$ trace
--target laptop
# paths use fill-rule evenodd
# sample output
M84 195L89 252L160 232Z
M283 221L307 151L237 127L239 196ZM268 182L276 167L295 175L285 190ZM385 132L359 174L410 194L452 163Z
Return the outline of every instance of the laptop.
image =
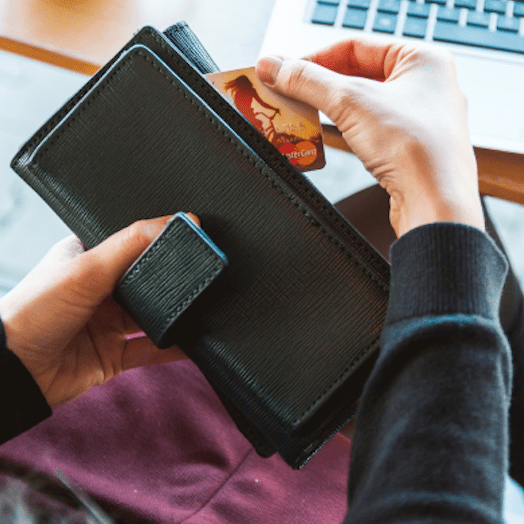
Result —
M483 148L520 153L524 153L524 0L282 0L276 0L259 56L274 54L292 57L300 57L345 39L356 37L365 33L373 38L394 38L428 42L448 48L454 56L461 86L467 95L470 135L474 145Z

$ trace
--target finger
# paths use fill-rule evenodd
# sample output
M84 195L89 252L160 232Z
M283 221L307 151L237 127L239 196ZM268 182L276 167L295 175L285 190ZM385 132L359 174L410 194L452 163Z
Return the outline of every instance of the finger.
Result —
M147 365L159 364L179 360L183 360L188 358L184 352L176 346L160 350L152 341L141 329L134 319L129 315L112 298L108 298L97 311L93 319L98 325L102 326L107 325L107 331L110 331L112 335L118 338L110 343L110 347L114 349L123 344L125 349L123 355L118 357L118 364L122 366L121 371ZM111 319L119 318L122 326L115 330Z
M123 275L132 264L148 247L158 236L162 231L171 217L167 216L153 219L139 221L116 233L94 248L89 250L76 259L74 268L78 281L83 283L93 294L93 300L98 303L110 295ZM198 226L200 221L194 214L187 214Z
M161 350L157 348L149 338L145 338L135 339L127 341L125 351L123 358L123 370L150 365L162 364L180 360L185 360L188 358L183 351L176 346Z
M33 272L37 269L40 270L47 267L52 268L61 263L62 262L66 262L76 257L84 252L85 250L79 239L75 235L70 235L55 244L40 261Z
M92 286L109 295L127 269L156 238L165 227L170 217L162 217L154 219L138 221L111 236L94 248L86 252L80 257L82 264L81 268L91 282Z
M409 51L409 45L392 42L383 42L371 39L359 39L342 41L310 55L306 59L344 75L358 76L378 80L383 80L388 78L401 53Z
M323 67L343 75L356 76L377 80L384 80L389 76L400 56L410 51L412 46L405 44L363 38L356 40L347 40L339 42L319 51L304 57L304 60L314 62ZM257 63L257 69L263 81L267 81L268 73L261 71L266 69L264 62L267 58L262 58L263 68L259 68ZM269 84L273 83L269 74Z
M357 103L366 92L363 88L363 82L373 82L366 79L358 79L340 74L317 64L306 60L282 60L277 57L267 57L259 60L257 64L257 73L261 79L282 95L298 100L322 111L338 125L347 113L352 111L352 104Z

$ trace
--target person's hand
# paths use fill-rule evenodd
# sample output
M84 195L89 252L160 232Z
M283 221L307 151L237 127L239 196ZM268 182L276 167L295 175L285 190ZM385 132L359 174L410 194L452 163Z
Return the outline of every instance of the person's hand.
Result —
M169 217L140 221L117 233L87 252L76 237L69 237L55 245L45 257L25 279L0 300L0 313L6 333L7 347L17 355L36 381L51 407L55 407L74 399L92 387L104 383L124 370L144 365L161 363L186 358L178 347L159 351L147 337L129 339L128 335L140 332L139 326L112 300L111 295L119 280L128 268L159 234L167 223ZM199 221L194 215L190 215L193 220Z
M390 196L390 222L399 237L414 227L433 222L453 222L464 223L484 230L484 221L478 190L478 181L475 158L468 134L466 115L466 99L459 87L454 64L450 54L429 45L386 43L368 40L354 40L342 42L302 60L292 60L269 57L258 60L257 69L258 76L277 92L309 104L325 113L337 126L349 146Z

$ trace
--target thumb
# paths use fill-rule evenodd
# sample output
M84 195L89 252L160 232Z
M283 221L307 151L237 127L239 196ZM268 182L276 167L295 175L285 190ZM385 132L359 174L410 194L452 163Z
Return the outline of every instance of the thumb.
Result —
M75 271L78 278L89 291L94 301L99 303L112 293L121 278L134 261L143 253L162 231L171 217L167 216L153 219L138 221L111 236L97 246L83 253L75 259ZM187 213L190 218L199 225L197 216Z
M341 109L345 108L346 104L337 103L343 94L348 92L352 79L323 67L311 61L302 59L282 59L276 56L269 56L260 59L256 65L256 72L260 79L270 88L283 95L305 103L323 112L336 123L341 119Z

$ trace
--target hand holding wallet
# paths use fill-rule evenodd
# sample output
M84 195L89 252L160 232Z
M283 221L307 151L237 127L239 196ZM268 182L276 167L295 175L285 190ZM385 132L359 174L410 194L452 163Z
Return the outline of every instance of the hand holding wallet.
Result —
M146 26L32 137L13 160L13 168L43 197L89 249L136 220L186 211L197 215L210 239L174 220L122 280L114 296L161 348L176 343L200 368L241 430L263 457L278 452L293 468L300 468L354 413L356 404L375 359L388 300L389 265L369 244L301 174L201 75L218 70L187 25L180 23L163 33ZM195 257L201 257L197 270L190 270Z

